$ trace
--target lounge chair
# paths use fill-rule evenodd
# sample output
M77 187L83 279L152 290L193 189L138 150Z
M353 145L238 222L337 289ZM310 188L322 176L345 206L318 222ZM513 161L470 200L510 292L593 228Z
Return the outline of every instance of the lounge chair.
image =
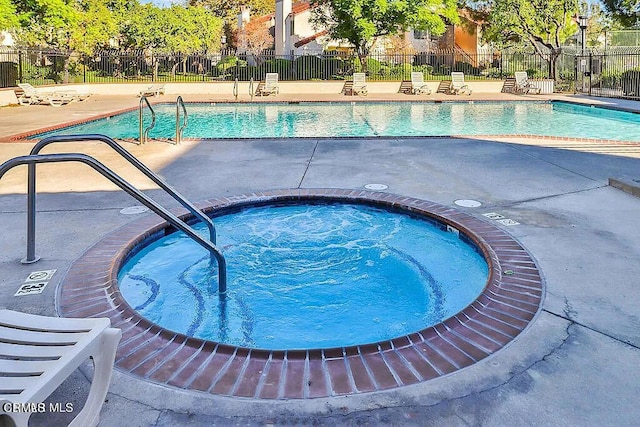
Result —
M358 95L367 96L368 92L366 84L366 73L353 73L353 85L351 89L351 95Z
M471 95L472 91L470 87L465 83L464 78L464 72L451 72L451 84L449 89L450 93L458 95L459 94L464 94Z
M22 89L23 93L17 98L20 105L48 104L52 106L57 107L78 100L78 98L68 91L46 91L37 89L28 83L22 83L17 85Z
M256 95L265 96L271 95L275 95L279 93L278 79L279 77L278 73L266 73L265 81L260 83L256 91Z
M3 418L8 416L18 427L26 427L31 414L42 410L50 411L51 406L44 406L44 401L72 373L88 358L93 358L94 370L91 387L84 407L79 411L69 426L97 426L99 419L99 413L107 393L118 343L121 337L121 331L110 327L110 320L106 318L78 319L38 316L9 310L0 310L0 395L0 425ZM57 410L69 410L65 405Z
M519 72L515 72L515 93L528 94L530 93L535 94L541 94L541 88L536 87L532 85L528 78L528 75L526 71Z
M411 94L423 94L430 95L432 91L424 82L424 76L422 72L411 72Z
M152 85L147 88L140 91L139 95L140 97L145 96L156 96L161 94L165 94L165 86L162 84L158 84L156 85Z

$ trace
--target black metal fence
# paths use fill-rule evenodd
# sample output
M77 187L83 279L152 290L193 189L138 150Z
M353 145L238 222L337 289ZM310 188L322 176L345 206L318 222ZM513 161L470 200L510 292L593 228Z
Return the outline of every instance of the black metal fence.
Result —
M193 54L189 55L173 53L161 54L142 51L127 52L119 51L103 51L89 57L39 50L0 50L0 87L13 87L22 82L38 85L66 83L167 82L197 82L223 80L263 80L267 72L278 72L280 80L337 80L350 78L353 72L364 71L358 58L335 52L326 52L315 55L279 56L272 54L252 55L228 51L210 54ZM503 79L513 76L515 71L526 71L531 79L546 79L555 74L555 91L575 91L600 96L640 99L640 50L581 53L566 48L564 53L557 57L552 69L549 56L541 56L531 52L505 51L488 51L472 55L456 50L443 50L415 53L371 54L366 61L367 80L396 81L409 80L411 71L422 71L426 80L447 80L452 71L462 71L468 80Z
M593 53L576 56L576 91L595 96L633 99L640 100L640 52L624 53Z
M26 82L36 85L66 83L100 83L153 81L158 82L186 82L220 80L262 80L267 72L278 72L280 80L331 80L346 79L354 72L364 71L358 58L335 52L327 52L317 55L293 55L279 56L272 54L251 55L228 51L219 53L186 55L177 53L161 54L142 51L129 52L117 51L105 51L89 56L68 55L64 53L36 50L0 50L0 87L13 87L18 82ZM366 69L369 80L381 80L396 81L409 80L411 71L422 71L427 79L436 80L447 79L452 71L463 71L467 79L503 79L517 71L526 70L531 78L549 78L549 60L533 53L498 51L492 51L471 55L459 50L440 50L431 52L385 54L379 53L370 55L366 61Z

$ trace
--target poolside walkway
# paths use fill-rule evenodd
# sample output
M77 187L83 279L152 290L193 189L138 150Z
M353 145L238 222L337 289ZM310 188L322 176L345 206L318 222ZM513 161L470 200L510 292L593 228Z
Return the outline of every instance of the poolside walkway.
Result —
M318 138L299 140L186 141L178 146L155 142L141 146L126 144L127 148L193 201L270 189L297 188L360 188L369 183L386 183L389 193L424 199L453 207L456 199L474 199L483 203L479 208L458 208L476 217L493 211L519 222L519 226L499 226L516 238L535 258L547 284L541 313L516 340L496 354L472 366L439 379L383 392L305 400L268 400L228 398L173 389L115 371L108 398L102 410L100 426L175 426L311 424L315 425L508 426L513 425L574 426L636 425L639 416L640 374L640 226L640 199L607 185L610 177L640 183L640 144L627 145L524 138L395 138L374 140ZM120 214L121 209L138 203L83 167L51 166L39 166L37 232L37 252L43 259L32 265L19 264L25 253L25 169L10 171L0 182L0 307L47 315L56 315L56 288L73 261L104 236L141 216ZM0 138L80 118L138 106L136 97L95 97L60 108L37 106L0 108ZM176 207L151 184L97 143L68 143L64 150L89 152L166 205ZM81 407L88 392L90 369L75 372L49 400ZM14 297L15 292L32 270L57 270L42 294ZM33 142L0 143L0 161L28 152ZM555 97L593 104L603 103L640 111L640 103L602 98ZM74 414L34 414L31 426L62 425ZM492 99L493 95L473 94L471 100ZM334 95L321 100L345 100ZM49 147L46 152L57 152L63 148ZM279 96L274 101L290 100Z

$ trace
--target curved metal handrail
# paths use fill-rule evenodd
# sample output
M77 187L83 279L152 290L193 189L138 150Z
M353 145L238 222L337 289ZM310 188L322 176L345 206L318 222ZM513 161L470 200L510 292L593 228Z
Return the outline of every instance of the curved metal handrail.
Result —
M0 165L0 180L6 172L14 167L25 164L32 165L39 163L78 162L86 164L91 167L168 222L177 229L182 231L208 251L218 264L218 288L220 297L224 297L226 293L226 261L221 251L212 243L204 239L182 220L158 204L149 197L134 187L129 183L92 157L84 154L74 153L69 154L57 154L20 156L9 160ZM32 174L35 168L29 168L29 173Z
M254 81L252 76L249 83L249 92L251 99L252 101L253 99L254 95L254 91L253 89L254 85Z
M106 144L119 154L131 164L177 201L192 214L206 225L209 231L210 241L216 245L216 230L213 221L159 176L121 146L113 139L105 135L95 134L86 134L84 135L56 135L45 138L37 142L31 150L30 155L38 155L45 146L55 143L64 142L98 141ZM32 212L35 217L35 170L29 173L29 178L33 178L33 182L29 179L28 186L30 196L28 200L28 209L29 219ZM35 224L29 223L27 237L28 244L32 244L31 243L35 234ZM29 164L29 168L35 168L35 164ZM27 259L33 259L34 257L27 256ZM31 252L34 254L35 250Z
M142 95L140 100L139 107L139 144L142 144L148 141L148 134L151 129L155 126L156 118L156 114L152 106L148 100L146 96ZM144 114L143 113L143 109L144 107L143 102L147 102L146 103L152 115L152 121L150 125L145 129L143 129L144 124L143 123Z
M234 83L233 90L233 94L236 101L238 97L238 88L239 82L237 77L236 76Z
M176 144L180 143L182 139L182 134L188 123L188 115L185 104L181 96L178 96L176 102ZM180 127L180 109L181 107L184 114L183 117L183 123Z

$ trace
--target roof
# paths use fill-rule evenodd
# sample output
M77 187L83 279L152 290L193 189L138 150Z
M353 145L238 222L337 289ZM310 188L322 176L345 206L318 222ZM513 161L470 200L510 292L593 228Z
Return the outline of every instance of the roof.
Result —
M327 30L323 30L311 36L301 39L295 43L293 45L297 48L305 45L328 33L328 31Z

